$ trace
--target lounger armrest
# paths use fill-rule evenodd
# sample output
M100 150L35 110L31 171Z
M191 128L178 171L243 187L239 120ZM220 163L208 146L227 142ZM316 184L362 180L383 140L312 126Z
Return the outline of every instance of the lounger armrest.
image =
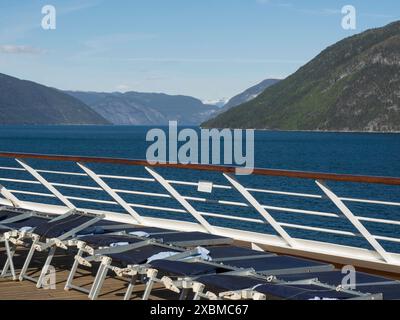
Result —
M163 283L166 289L167 289L176 293L180 293L180 289L178 287L181 283L181 281L175 281L168 277L164 276L161 280L161 283Z
M76 255L75 257L74 257L76 261L78 261L79 264L87 267L92 267L92 265L88 260L81 256Z
M240 291L226 291L228 292L223 292L219 294L219 298L227 300L241 300L242 298L242 292ZM207 292L208 295L211 292Z
M207 299L212 300L219 300L219 297L215 294L211 292L207 291L205 295Z
M202 294L205 287L205 285L199 282L193 282L192 287L193 292L196 294Z

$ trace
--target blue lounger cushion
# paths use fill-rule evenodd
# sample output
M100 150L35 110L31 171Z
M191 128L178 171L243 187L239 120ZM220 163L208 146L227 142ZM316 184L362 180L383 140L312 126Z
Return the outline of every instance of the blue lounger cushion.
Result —
M17 212L8 210L4 210L0 211L0 221L1 221L11 218L15 217L22 214L22 213Z
M355 290L363 292L367 292L373 294L382 293L385 300L395 300L400 299L400 282L393 282L393 280L384 277L376 276L361 272L356 272L356 283ZM279 276L279 279L286 281L296 281L306 279L316 278L320 282L331 285L335 287L342 285L343 280L346 275L347 274L343 274L339 271L334 271L330 272L326 272L303 274L299 274ZM346 280L344 284L348 284ZM383 285L382 283L388 283Z
M164 252L175 252L179 253L180 251L169 248L159 246L155 245L150 245L119 253L111 254L106 255L113 259L113 266L118 264L123 267L130 265L136 265L145 264L149 258L157 254Z
M338 292L334 289L328 289L314 285L291 285L271 284L264 280L246 276L222 275L212 275L210 276L199 277L196 281L205 285L205 291L209 291L217 295L223 292L248 290L249 289L266 295L267 299L304 300L341 299L348 299L358 297L355 295L342 292Z
M0 234L3 234L9 231L11 230L8 228L7 228L0 226Z
M161 235L160 236L164 243L168 243L170 244L189 247L192 246L197 246L218 245L229 244L233 243L233 239L228 238L199 232L177 232L173 233L169 233Z
M131 236L125 235L119 235L106 234L102 235L93 235L80 237L79 240L84 242L88 245L92 247L106 247L112 245L110 244L119 243L127 243L131 244L136 243L143 241L143 240L135 238Z
M36 234L44 238L56 238L71 230L80 226L85 223L92 221L93 217L81 215L71 215L59 220L54 221L50 221L46 223L40 225L35 228L35 234Z
M218 246L216 247L208 247L209 253L213 260L224 259L229 258L252 257L270 255L275 255L275 254L268 252L266 252L258 251L246 248L234 246Z
M220 275L208 275L197 278L196 281L202 283L205 287L206 291L210 291L216 294L227 291L232 291L243 290L251 288L262 284L267 283L267 281L248 276L228 275Z
M270 284L264 284L255 288L255 291L266 295L268 299L298 300L343 300L350 299L359 297L355 294L348 293L325 288L314 285L292 285Z
M290 274L302 272L306 273L311 272L329 271L335 268L331 265L311 260L298 258L287 256L272 256L258 259L235 260L227 262L229 265L241 268L251 268L258 272L263 273L267 275L271 275Z
M218 267L204 263L196 262L191 263L189 262L180 261L160 260L155 261L151 262L150 266L155 269L159 271L159 273L165 276L176 277L190 277L208 274L212 274L231 271L223 266Z
M49 218L44 217L40 216L33 216L16 222L3 224L11 229L19 230L20 228L27 227L35 228L36 227L44 224L49 221Z

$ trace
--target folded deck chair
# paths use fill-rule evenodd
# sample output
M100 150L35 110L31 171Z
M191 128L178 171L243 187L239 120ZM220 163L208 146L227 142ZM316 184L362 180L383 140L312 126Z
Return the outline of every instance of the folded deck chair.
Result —
M46 214L17 210L19 211L10 211L8 210L6 214L7 216L3 215L3 219L0 223L0 241L5 243L7 259L3 269L1 273L1 277L12 276L13 280L17 279L14 266L13 259L17 246L24 244L18 239L27 231L31 230L37 226L54 218L54 216ZM7 274L10 268L11 274Z
M105 249L101 254L95 251L97 245L97 249L102 245L107 246L108 242L107 237L87 238L80 239L87 242L80 244L78 254L75 258L75 261L70 273L70 276L67 282L66 289L73 288L88 293L91 299L96 299L109 269L112 270L119 276L128 276L132 277L128 291L132 288L136 282L132 273L138 274L137 269L133 270L132 266L136 267L146 263L151 256L166 252L181 252L186 250L181 247L195 247L209 245L231 243L233 240L229 238L211 235L198 232L169 232L161 233L162 229L152 230L154 234L148 233L151 238L146 240L153 241L151 244L132 250L123 236L118 243L127 244L117 249ZM73 278L79 264L89 266L88 261L102 261L94 283L91 290L88 290L72 285ZM86 258L82 258L83 253L91 254L93 256ZM151 228L137 228L139 229L146 230L150 232ZM110 239L116 243L116 239ZM154 242L155 238L158 241Z
M334 269L333 265L321 263L315 261L287 256L279 256L271 254L259 252L258 256L254 253L258 252L247 249L250 253L243 252L242 256L230 256L228 251L224 257L224 250L220 251L220 257L217 252L213 252L211 248L210 256L214 258L214 263L203 261L170 262L160 260L151 264L152 269L154 269L153 273L161 275L157 280L151 279L148 281L155 281L163 283L166 288L170 290L179 293L182 289L181 298L185 296L195 283L197 278L202 275L209 275L235 271L246 271L250 270L252 273L260 275L266 278L281 274L292 274L302 272L301 273L330 271ZM223 264L215 265L215 262L222 262ZM250 256L253 251L255 256Z
M354 275L355 283L350 283L346 275L339 271L334 271L330 272L288 275L280 276L281 280L290 281L297 281L300 279L313 279L328 286L333 287L340 291L349 289L363 292L367 292L371 294L382 294L384 300L400 300L400 281L394 280L357 271Z
M126 245L144 241L146 237L153 237L157 236L158 238L170 233L175 233L175 231L154 227L150 227L126 224L114 224L106 226L104 234L98 235L86 235L78 237L72 242L70 242L70 245L74 245L78 248L78 252L74 259L74 261L65 286L64 290L74 289L82 292L89 293L89 291L81 287L74 285L73 281L80 265L87 266L91 266L91 261L100 261L98 258L100 254L100 249L108 248L114 244L124 244ZM83 258L84 255L88 255L89 257Z
M103 215L91 214L72 210L72 211L37 226L31 231L24 234L24 239L30 239L32 242L31 246L19 276L19 280L22 281L25 279L35 282L38 288L42 287L43 280L48 271L49 267L57 248L68 249L68 241L84 230L90 227L105 217ZM48 255L38 279L31 277L26 274L33 257L35 251L41 252L48 251Z
M196 294L195 299L203 298L210 299L248 300L252 299L257 300L351 300L382 300L382 294L372 294L349 289L339 290L335 287L324 284L315 279L303 280L299 280L291 282L287 282L270 278L263 278L250 272L248 274L237 272L236 273L204 276L199 277L193 287Z
M146 290L149 294L154 283L161 283L170 290L179 293L182 288L180 299L185 299L188 293L190 284L192 278L206 274L214 274L228 272L239 269L228 265L229 261L236 260L259 259L276 256L276 254L268 252L254 250L246 248L230 245L218 246L205 247L209 252L208 254L211 259L208 261L203 261L197 257L195 259L183 261L176 261L158 260L149 264L146 269L141 269L152 275L148 280L146 284ZM131 299L128 292L125 299ZM144 294L143 299L148 298Z
M197 254L197 250L187 250L183 248L161 243L154 239L126 236L115 236L105 235L102 240L101 244L106 245L105 237L114 242L115 246L110 243L108 247L100 247L92 252L93 256L83 257L81 249L75 258L75 262L72 268L66 285L66 289L75 289L88 294L90 299L95 300L100 293L103 284L109 270L113 271L117 276L123 276L128 265L132 265L139 266L145 264L149 258L159 254L168 254L170 259L180 259ZM73 285L72 282L78 264L91 267L93 262L100 262L100 266L90 290Z

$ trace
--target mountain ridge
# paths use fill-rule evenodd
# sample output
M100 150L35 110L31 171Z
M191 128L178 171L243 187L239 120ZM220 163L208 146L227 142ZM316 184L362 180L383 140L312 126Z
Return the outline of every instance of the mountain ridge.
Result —
M170 95L163 93L150 93L131 91L123 93L119 92L108 93L102 92L64 91L68 94L82 101L95 111L115 125L167 125L169 121L175 120L182 125L197 125L206 120L214 113L218 110L218 106L204 104L201 100L189 96L181 95Z
M203 127L255 128L259 129L278 130L358 131L400 131L400 22L398 21L381 28L371 29L340 41L330 46L293 74L282 81L267 89L254 100L238 106L202 124Z
M64 93L60 90L42 85L28 80L23 80L4 74L0 73L0 124L11 125L101 125L110 124L108 121L96 113L86 105L80 101Z

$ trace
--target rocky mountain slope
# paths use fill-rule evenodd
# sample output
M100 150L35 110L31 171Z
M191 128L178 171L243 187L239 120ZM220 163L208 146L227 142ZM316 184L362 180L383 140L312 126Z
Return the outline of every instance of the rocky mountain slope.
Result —
M0 124L31 125L67 125L88 124L93 125L108 124L110 123L79 100L56 89L47 87L30 81L21 80L4 74L0 74Z
M142 93L138 92L116 93L77 92L69 91L67 93L85 103L107 120L116 125L167 125L169 120L177 120L179 125L197 125L210 118L212 114L218 110L217 106L203 104L200 100L186 96L175 96L158 93Z
M255 99L232 109L205 123L201 126L210 127L250 128L289 130L321 130L344 131L400 131L400 22L398 21L381 28L369 30L357 35L345 39L329 47L295 73L277 84L267 89Z

